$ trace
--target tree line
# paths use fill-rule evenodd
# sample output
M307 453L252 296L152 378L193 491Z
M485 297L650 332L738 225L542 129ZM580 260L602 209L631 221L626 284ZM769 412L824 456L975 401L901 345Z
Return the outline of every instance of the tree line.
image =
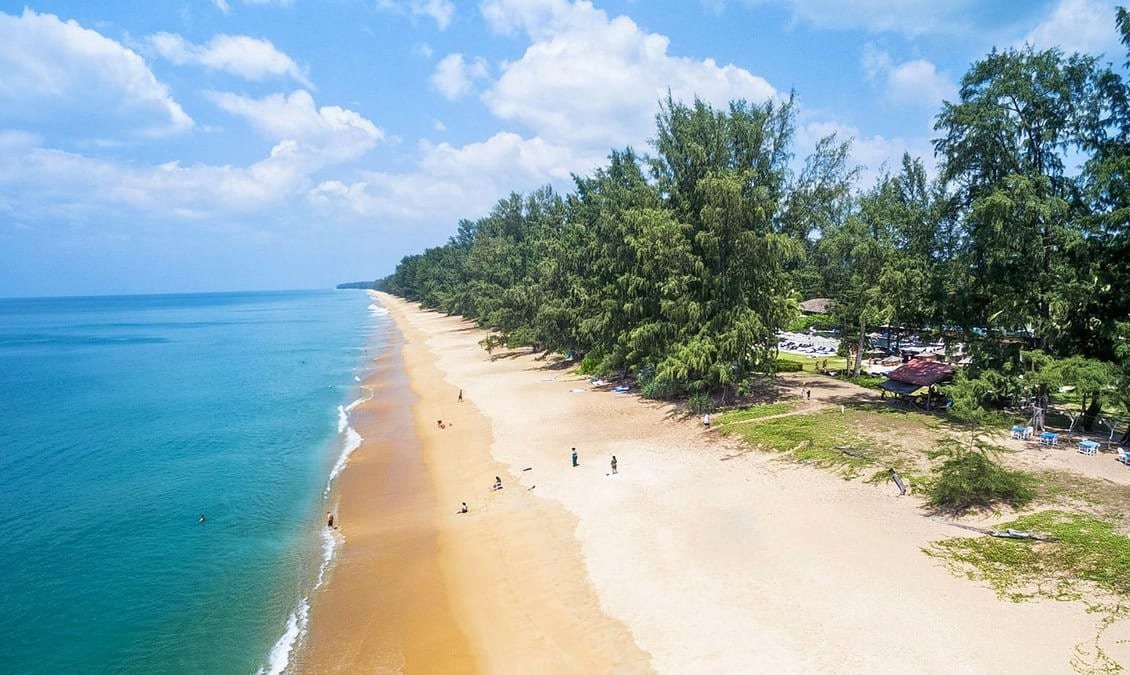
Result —
M722 110L700 101L661 100L650 153L615 149L591 175L574 177L573 191L563 195L548 187L501 199L485 218L462 221L447 243L404 258L377 287L429 307L470 318L496 332L499 343L529 345L583 356L582 365L591 374L632 373L656 396L742 392L754 374L775 372L777 332L796 321L798 299L830 297L833 316L860 367L864 334L882 324L933 330L970 345L968 378L980 378L986 404L1032 391L1045 399L1068 383L1082 396L1083 425L1090 428L1112 396L1130 406L1130 84L1119 70L1093 56L1027 47L991 51L964 74L956 102L945 102L935 118L937 177L930 179L922 159L906 155L868 187L856 189L859 170L849 162L850 141L825 136L801 162L795 163L795 98L756 104L738 100ZM1116 21L1124 45L1130 46L1130 14L1118 7Z

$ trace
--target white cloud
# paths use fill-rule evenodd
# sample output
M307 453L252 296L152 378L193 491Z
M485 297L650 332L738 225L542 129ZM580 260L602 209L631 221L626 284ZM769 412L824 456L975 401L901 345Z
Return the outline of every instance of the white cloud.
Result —
M450 100L455 100L471 92L475 80L486 78L488 74L487 64L481 57L466 63L462 54L455 53L447 56L438 63L430 79L431 86L438 91L446 98Z
M73 128L75 120L82 119L81 132L88 137L121 135L123 128L129 133L150 136L186 130L193 126L193 121L158 80L138 54L116 42L73 21L62 21L56 16L25 9L19 17L0 12L0 122L10 127L54 123Z
M377 8L381 10L414 17L425 17L434 20L440 30L445 30L450 24L455 12L455 4L449 0L377 0Z
M886 98L892 102L903 105L911 105L934 109L938 109L943 100L954 100L958 90L956 84L946 75L938 71L932 62L922 59L915 59L896 64L888 53L869 44L864 47L861 63L867 79L880 85Z
M289 95L277 94L258 99L225 92L212 92L208 95L222 110L245 119L268 140L279 143L275 150L311 160L317 165L347 161L362 156L384 138L384 133L370 121L357 113L337 106L316 107L313 98L305 90L297 90ZM288 143L294 146L280 147Z
M761 103L777 94L767 81L733 65L719 66L712 58L699 61L667 54L669 40L663 35L645 32L624 15L611 19L588 2L569 3L564 0L485 0L480 9L494 31L513 34L524 31L533 41L520 59L502 66L502 74L483 97L490 110L501 119L518 121L549 142L573 144L603 152L628 144L641 148L653 131L658 102L670 91L676 100L690 101L696 96L718 107L738 98Z
M820 28L847 30L860 29L876 33L890 31L912 36L934 33L951 33L969 29L972 23L970 17L979 4L981 0L946 0L942 1L902 0L744 0L749 4L777 4L785 6L789 10L793 22L808 24Z
M0 182L6 193L16 196L18 209L32 220L75 222L104 219L121 220L125 212L163 218L201 218L260 211L277 207L306 188L308 180L302 166L283 151L274 152L268 157L247 167L195 165L185 166L172 162L157 166L128 165L59 150L37 147L25 147L19 152L0 153Z
M309 192L310 202L326 210L341 211L368 218L379 217L418 222L454 222L460 218L484 216L498 199L512 191L524 192L548 183L569 188L572 173L586 174L603 162L603 156L580 156L570 148L549 143L540 138L524 139L513 133L501 132L484 141L457 147L444 143L437 144L421 143L421 156L415 171L397 174L369 171L352 184L336 180L324 181Z
M229 3L225 0L213 0L214 5L219 9L221 13L225 14L229 14L231 10Z
M418 56L425 59L430 59L433 55L434 52L431 46L425 41L414 46L413 53Z
M884 172L897 173L901 168L902 157L905 152L921 160L929 175L933 177L936 173L932 144L927 136L911 138L893 137L889 138L879 134L865 136L855 127L834 121L808 121L797 128L796 141L798 155L806 155L812 152L821 138L834 133L840 142L851 140L851 148L849 164L861 168L856 184L865 189L870 188Z
M1078 52L1096 55L1104 52L1110 58L1121 54L1119 37L1115 24L1115 10L1111 4L1094 0L1060 0L1048 18L1041 22L1023 40L1039 49L1058 47L1067 53Z
M291 58L277 49L270 41L242 35L217 35L204 45L191 44L179 35L161 32L147 38L148 45L164 58L177 65L193 64L235 75L253 81L260 81L269 77L288 76L309 88L313 87L303 72Z
M700 3L705 10L713 14L718 15L722 14L726 8L726 0L700 0Z

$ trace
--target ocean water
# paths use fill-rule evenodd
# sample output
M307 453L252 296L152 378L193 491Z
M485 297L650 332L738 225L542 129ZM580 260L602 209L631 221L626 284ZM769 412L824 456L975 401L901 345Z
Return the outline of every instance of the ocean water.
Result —
M304 628L306 600L333 554L334 540L323 523L333 505L329 485L361 439L349 425L349 410L366 396L361 383L392 325L361 291L284 292L0 300L0 636L0 671L16 673L278 673Z

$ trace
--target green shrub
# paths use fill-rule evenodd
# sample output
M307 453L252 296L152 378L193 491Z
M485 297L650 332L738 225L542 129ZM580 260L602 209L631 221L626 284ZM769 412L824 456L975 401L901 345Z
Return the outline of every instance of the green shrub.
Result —
M714 409L713 399L708 394L699 392L690 396L687 402L687 407L690 412L697 414L702 414L710 412Z
M641 385L641 394L646 398L664 400L675 398L684 390L681 384L664 378L655 377Z
M1026 504L1034 497L1033 478L1025 473L1006 469L980 451L956 452L935 471L936 475L929 487L930 502L932 506L961 511L975 507L987 507L997 503L1005 503L1017 508Z
M839 327L837 321L832 315L826 314L815 314L811 315L801 315L788 324L787 330L791 332L807 332L810 327L819 330L826 331L833 330Z
M776 361L776 372L780 373L799 372L804 370L804 366L802 363L792 360L787 360L779 358Z

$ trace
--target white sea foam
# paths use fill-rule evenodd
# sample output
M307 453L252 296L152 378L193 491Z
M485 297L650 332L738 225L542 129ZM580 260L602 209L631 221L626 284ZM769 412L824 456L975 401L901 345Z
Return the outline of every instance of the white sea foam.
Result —
M345 407L345 412L350 412L358 406L372 399L373 395L373 391L371 387L362 387L366 391L366 395L355 400ZM339 428L339 434L342 429Z
M337 430L339 434L343 433L348 426L349 420L347 412L344 406L339 405L337 409L338 411L338 421Z
M363 438L352 427L348 426L344 429L344 436L342 444L342 451L330 474L325 490L325 494L328 494L334 481L347 464L350 455L361 445Z
M361 382L361 379L357 376L355 375L353 379L354 379L355 382Z
M388 315L389 311L385 308L378 305L374 303L369 305L368 308L373 315L378 316L383 316Z
M319 569L317 579L315 586L315 590L321 587L327 570L336 553L340 538L334 534L332 529L327 527L322 529L322 562Z
M271 649L267 666L259 669L259 675L280 675L285 671L289 664L290 655L299 638L305 634L307 628L309 608L308 599L304 597L300 602L298 608L288 616L286 628L283 634Z

